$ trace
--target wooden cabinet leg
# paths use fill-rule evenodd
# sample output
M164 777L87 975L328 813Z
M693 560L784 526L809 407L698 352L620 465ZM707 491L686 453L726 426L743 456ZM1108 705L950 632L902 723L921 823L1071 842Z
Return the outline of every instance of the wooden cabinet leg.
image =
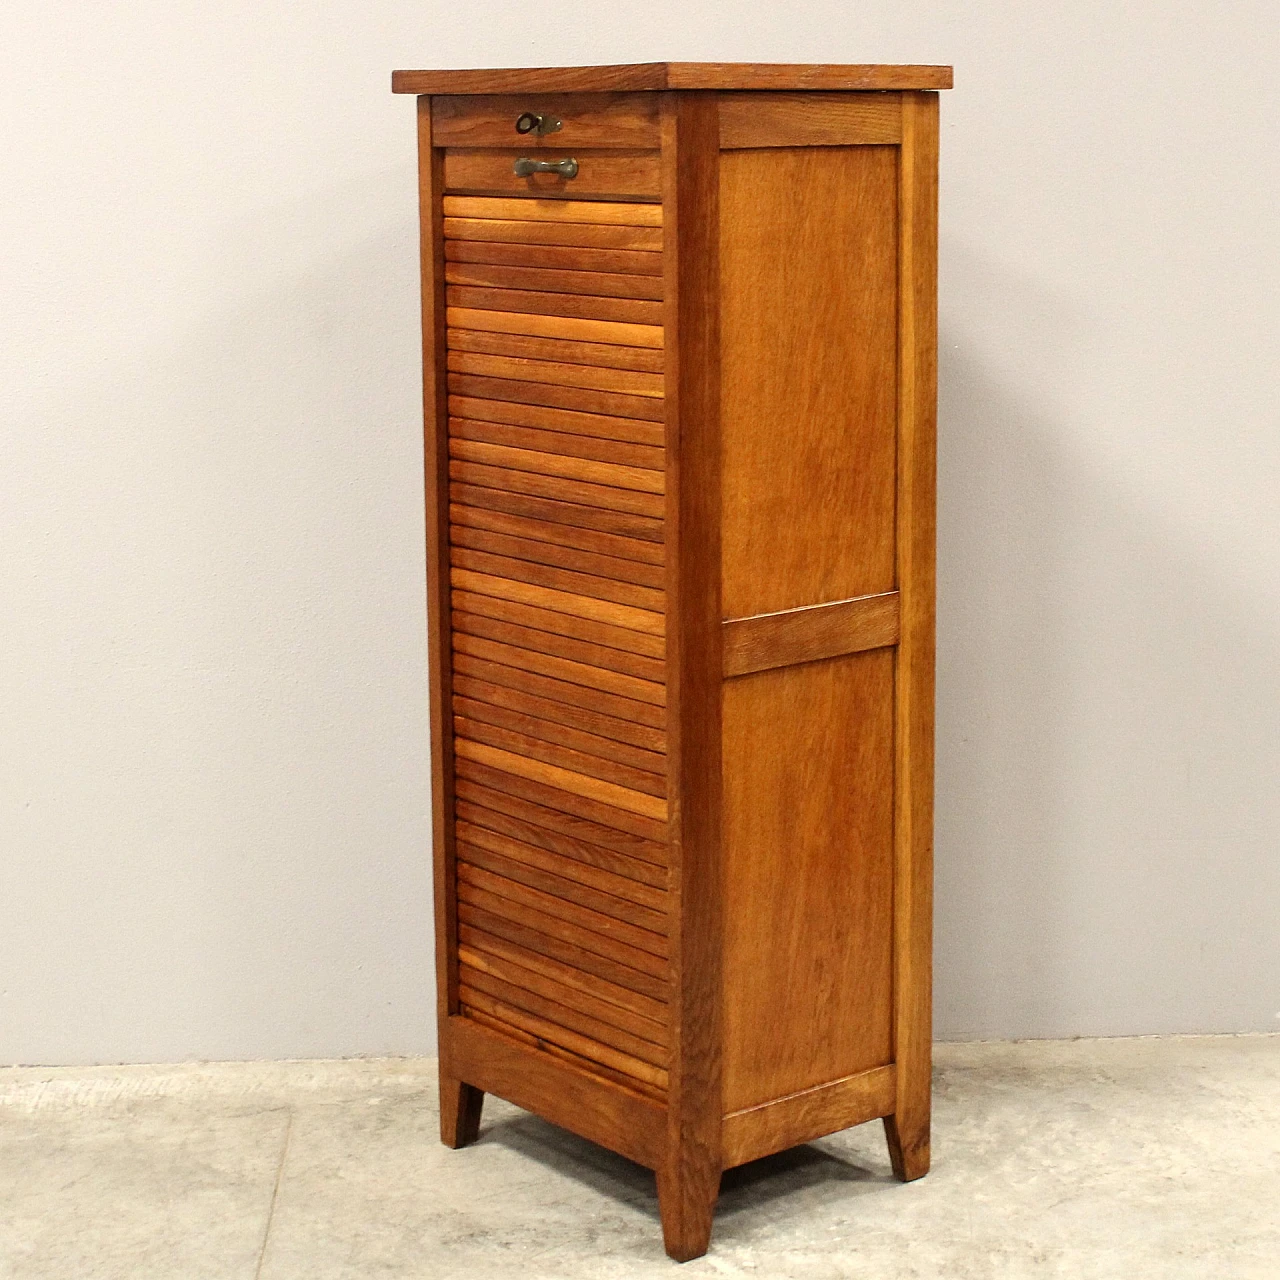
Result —
M904 1114L884 1116L885 1134L894 1173L899 1180L909 1182L924 1176L930 1168L930 1138L929 1119L927 1111L922 1118L912 1118Z
M447 1074L441 1068L439 1084L439 1100L441 1139L445 1146L456 1149L462 1148L475 1141L478 1135L484 1097L483 1091Z
M708 1176L678 1166L657 1170L657 1191L666 1252L674 1261L685 1262L703 1256L709 1247L715 1205L719 1192L720 1175L718 1171Z

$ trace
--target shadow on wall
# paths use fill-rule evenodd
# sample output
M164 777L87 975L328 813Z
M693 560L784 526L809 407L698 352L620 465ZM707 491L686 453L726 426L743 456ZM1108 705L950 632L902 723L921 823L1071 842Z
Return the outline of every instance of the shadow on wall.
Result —
M1177 455L1154 447L1137 465L1119 465L1091 431L1164 440L1172 424L1194 441L1216 424L1176 421L1176 408L1152 406L1155 423L1090 399L1090 367L1070 369L1095 420L1086 423L1053 392L1089 318L1068 315L1031 282L944 243L945 287L941 334L936 959L936 1034L943 1039L1277 1029L1280 1006L1280 937L1274 923L1280 892L1280 625L1275 606L1169 502ZM995 328L1016 337L1007 345L977 340L963 318L969 312L1003 317Z

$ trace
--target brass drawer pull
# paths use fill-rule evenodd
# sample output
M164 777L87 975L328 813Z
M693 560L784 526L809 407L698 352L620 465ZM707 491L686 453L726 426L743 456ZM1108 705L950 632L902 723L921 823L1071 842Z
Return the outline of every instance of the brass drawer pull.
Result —
M526 111L520 114L515 121L515 128L517 133L524 134L535 133L541 135L561 130L562 122L559 118Z
M516 176L527 177L536 173L554 173L571 180L578 174L579 168L577 160L571 157L554 162L537 160L527 157L520 157L514 161L513 171Z

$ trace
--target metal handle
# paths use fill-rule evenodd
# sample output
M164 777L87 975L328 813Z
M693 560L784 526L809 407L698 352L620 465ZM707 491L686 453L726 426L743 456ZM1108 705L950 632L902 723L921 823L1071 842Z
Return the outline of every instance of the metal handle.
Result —
M555 161L534 160L528 157L520 157L514 161L513 171L516 176L526 177L536 173L554 173L571 180L578 174L579 168L577 160L571 157Z
M562 128L562 121L556 117L526 111L520 114L515 121L515 128L518 133L523 134L536 133L540 135L558 131Z

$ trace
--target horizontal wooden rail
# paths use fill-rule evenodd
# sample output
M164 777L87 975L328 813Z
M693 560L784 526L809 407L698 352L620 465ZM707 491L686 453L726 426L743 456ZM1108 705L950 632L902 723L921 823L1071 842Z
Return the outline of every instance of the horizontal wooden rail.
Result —
M899 639L899 595L897 591L725 621L723 625L723 673L726 678L893 645Z

